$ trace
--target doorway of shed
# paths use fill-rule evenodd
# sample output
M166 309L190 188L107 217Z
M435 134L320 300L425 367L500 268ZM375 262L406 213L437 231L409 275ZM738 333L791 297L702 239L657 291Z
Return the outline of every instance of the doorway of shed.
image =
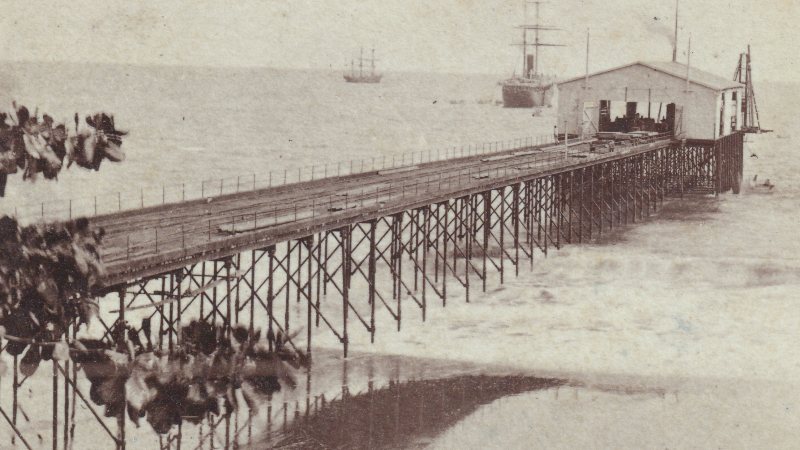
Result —
M667 132L675 129L675 103L668 104L661 102L633 102L600 100L597 122L597 130L602 132L606 131L619 132L642 131ZM585 107L584 111L587 115L592 112L590 108Z

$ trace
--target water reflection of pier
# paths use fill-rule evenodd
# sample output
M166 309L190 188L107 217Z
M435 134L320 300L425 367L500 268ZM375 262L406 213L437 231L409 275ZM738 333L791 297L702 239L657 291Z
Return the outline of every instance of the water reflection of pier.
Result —
M193 448L200 449L223 448L361 448L405 445L416 439L432 437L474 411L481 405L509 395L562 385L562 381L550 378L514 375L510 371L497 368L479 367L465 363L367 355L341 360L332 353L323 352L318 357L316 366L310 368L295 390L283 391L264 401L256 413L243 407L228 418L211 419L198 426L185 425L162 439L163 448Z
M418 439L432 437L473 412L480 406L506 396L555 386L561 383L557 380L518 376L497 377L468 375L442 379L398 382L390 381L387 387L376 389L371 381L366 392L352 396L344 386L340 398L314 405L313 413L300 417L279 433L269 433L263 444L272 447L303 448L370 448L403 447Z

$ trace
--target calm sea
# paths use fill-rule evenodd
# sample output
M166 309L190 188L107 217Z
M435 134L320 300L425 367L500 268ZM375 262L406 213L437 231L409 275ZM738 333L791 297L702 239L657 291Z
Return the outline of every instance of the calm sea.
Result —
M7 198L0 201L0 208L8 210L14 205L52 201L136 192L143 188L160 193L161 184L173 185L225 178L252 179L253 172L265 177L272 170L277 182L289 168L289 179L298 167L331 164L355 162L388 159L412 152L445 150L464 145L551 133L550 120L534 120L529 110L506 110L494 104L500 93L496 77L423 74L387 74L379 85L344 83L341 73L326 71L289 71L270 69L221 69L203 68L13 64L0 69L0 108L11 110L11 99L28 106L32 112L35 108L71 125L75 111L83 117L98 110L114 113L118 128L131 131L122 148L128 153L125 164L103 166L98 174L75 169L62 172L59 182L23 183L20 176L11 177Z
M352 350L376 361L378 369L346 381L353 391L364 390L369 377L380 383L390 376L425 377L421 366L436 374L435 363L412 362L421 357L470 363L471 367L510 367L521 372L564 377L578 387L511 397L486 405L450 429L421 443L440 448L710 448L793 447L800 439L797 428L800 400L800 309L796 303L800 289L800 163L797 156L800 127L788 113L800 102L797 85L766 84L757 86L763 126L777 130L769 135L747 137L745 180L770 181L775 189L747 188L741 193L671 202L647 223L614 232L591 244L569 247L537 260L501 287L495 281L486 295L473 295L469 305L459 299L455 285L446 310L429 309L427 323L406 319L398 336L385 316L374 346L366 333L351 336ZM288 167L385 156L549 133L553 118L531 116L531 110L510 110L497 106L497 77L389 73L379 85L351 85L334 72L28 64L3 67L2 105L14 99L60 118L102 110L115 113L118 126L131 132L123 147L129 156L125 163L104 165L98 174L70 169L57 182L24 183L15 175L0 209L8 213L17 205L193 180L282 171ZM317 386L337 392L340 366L318 376ZM389 370L382 366L386 354L404 355ZM337 348L334 338L321 336L317 343Z

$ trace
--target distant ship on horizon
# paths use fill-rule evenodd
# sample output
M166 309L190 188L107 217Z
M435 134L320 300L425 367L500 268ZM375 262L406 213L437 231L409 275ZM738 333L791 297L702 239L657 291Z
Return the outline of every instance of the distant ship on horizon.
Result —
M358 68L358 73L355 69L355 61L351 59L351 69L349 74L345 73L343 76L345 80L350 83L379 83L382 78L382 74L375 73L375 49L373 48L371 52L371 58L364 58L363 53L363 46L360 52ZM364 74L364 62L365 60L369 62L371 67L370 73Z
M539 31L554 31L559 29L539 24L539 5L543 2L536 1L534 2L526 2L525 11L525 19L527 23L527 3L535 3L536 15L535 24L524 24L516 27L522 29L522 42L514 45L522 46L523 64L523 72L521 76L514 76L501 82L504 107L513 108L528 108L546 106L550 101L552 88L556 77L540 74L539 57L539 47L563 46L561 44L545 43L539 41ZM534 39L532 43L528 42L528 30L534 31ZM528 54L528 47L533 47L533 54Z

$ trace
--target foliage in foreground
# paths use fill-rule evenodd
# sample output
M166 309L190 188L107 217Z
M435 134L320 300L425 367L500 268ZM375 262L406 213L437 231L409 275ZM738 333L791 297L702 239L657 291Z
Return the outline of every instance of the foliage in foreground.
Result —
M73 360L80 364L91 383L90 398L97 404L105 407L105 416L112 417L127 412L129 418L138 425L141 418L145 418L157 433L167 433L172 426L180 424L184 420L196 424L208 417L231 413L239 407L238 391L250 410L256 410L260 398L279 391L282 385L292 388L297 384L292 372L307 364L306 356L287 347L285 338L279 334L273 341L274 351L269 351L265 343L259 343L260 332L251 333L244 327L238 326L231 330L232 339L227 339L225 327L195 321L182 328L182 344L172 353L153 351L132 340L124 351L113 350L109 344L93 340L81 340L71 352Z
M92 229L86 219L53 224L38 224L20 227L15 219L5 216L0 219L0 325L10 337L5 350L12 355L20 355L30 347L23 360L26 367L30 365L37 366L40 359L50 359L54 346L29 346L33 342L49 342L61 340L70 323L77 320L78 325L88 322L96 311L96 305L89 298L90 293L98 287L104 272L99 252L104 231Z
M230 329L196 320L181 328L181 344L172 353L153 350L149 337L149 326L142 326L146 339L146 345L139 338L139 332L130 326L115 326L111 333L113 341L79 339L68 344L64 335L70 324L86 324L96 312L96 305L88 299L99 286L104 272L99 252L104 231L93 231L86 219L62 223L22 227L12 218L3 216L0 220L0 337L5 337L7 353L15 356L22 355L19 371L25 376L33 375L43 359L72 360L82 369L91 383L90 398L96 404L105 407L105 416L112 417L126 413L138 425L141 418L146 418L156 432L163 433L185 420L196 424L210 416L232 413L237 407L240 396L251 410L257 409L258 398L279 391L282 386L295 387L293 371L308 363L305 355L288 347L289 337L268 335L266 341L259 343L261 334L240 326Z
M101 164L104 159L114 162L124 161L125 155L121 148L123 138L128 132L116 129L114 115L101 112L85 118L88 128L80 129L79 114L75 113L75 129L72 133L64 123L56 124L51 116L44 114L40 122L37 109L32 116L26 106L13 104L16 113L12 115L0 112L0 197L4 196L8 175L17 173L19 168L23 170L23 180L35 181L40 172L48 180L56 179L64 166L66 158L68 167L75 163L79 166L92 170L99 170ZM11 125L6 122L7 118L11 119Z

